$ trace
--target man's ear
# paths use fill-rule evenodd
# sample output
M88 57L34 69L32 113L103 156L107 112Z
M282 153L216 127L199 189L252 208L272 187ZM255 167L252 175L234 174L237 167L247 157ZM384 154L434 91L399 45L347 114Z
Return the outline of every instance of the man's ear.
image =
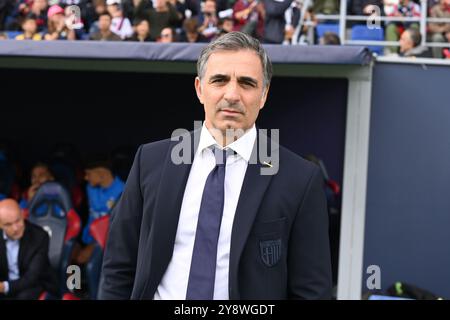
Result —
M202 89L201 85L201 81L199 77L197 76L195 79L195 83L194 83L197 96L201 104L203 104Z

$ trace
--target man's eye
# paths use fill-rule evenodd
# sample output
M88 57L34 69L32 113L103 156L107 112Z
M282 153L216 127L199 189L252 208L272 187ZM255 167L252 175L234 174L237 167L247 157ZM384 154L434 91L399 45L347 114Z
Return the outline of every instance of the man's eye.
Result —
M249 82L242 82L241 85L245 87L255 87L255 85L253 83Z

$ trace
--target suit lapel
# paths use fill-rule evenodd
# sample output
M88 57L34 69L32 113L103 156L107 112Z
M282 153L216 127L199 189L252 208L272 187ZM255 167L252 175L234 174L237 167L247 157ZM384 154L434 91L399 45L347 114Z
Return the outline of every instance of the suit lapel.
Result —
M191 143L191 160L189 164L182 164L176 165L171 160L171 150L178 142L172 142L165 160L166 165L161 178L161 184L158 189L158 193L155 205L155 214L153 226L154 231L150 236L147 245L147 252L153 252L150 261L150 267L146 269L152 273L147 277L147 282L140 297L146 299L152 298L172 257L180 212L185 188L198 142L198 135L191 131L190 138L195 143Z
M271 175L261 175L261 170L265 165L261 163L258 154L258 149L259 133L252 152L252 159L258 159L256 164L249 163L247 169L244 179L233 223L231 239L229 270L229 288L231 288L229 295L230 299L239 299L238 280L238 268L241 255L259 209L261 203L264 197L267 188L273 176Z

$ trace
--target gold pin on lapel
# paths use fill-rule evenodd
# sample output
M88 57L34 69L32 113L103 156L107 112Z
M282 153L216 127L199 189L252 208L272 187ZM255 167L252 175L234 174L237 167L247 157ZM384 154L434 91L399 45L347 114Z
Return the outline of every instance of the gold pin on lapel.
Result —
M265 160L263 163L263 164L271 168L273 167L273 165L269 163L268 164Z

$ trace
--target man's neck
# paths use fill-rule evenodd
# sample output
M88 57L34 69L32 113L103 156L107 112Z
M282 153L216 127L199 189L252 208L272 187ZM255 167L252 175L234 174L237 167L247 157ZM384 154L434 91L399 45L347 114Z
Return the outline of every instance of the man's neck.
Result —
M206 128L211 135L212 135L215 140L220 146L225 147L237 140L245 134L249 129L233 129L231 128L224 131L220 130L209 125L205 123Z

